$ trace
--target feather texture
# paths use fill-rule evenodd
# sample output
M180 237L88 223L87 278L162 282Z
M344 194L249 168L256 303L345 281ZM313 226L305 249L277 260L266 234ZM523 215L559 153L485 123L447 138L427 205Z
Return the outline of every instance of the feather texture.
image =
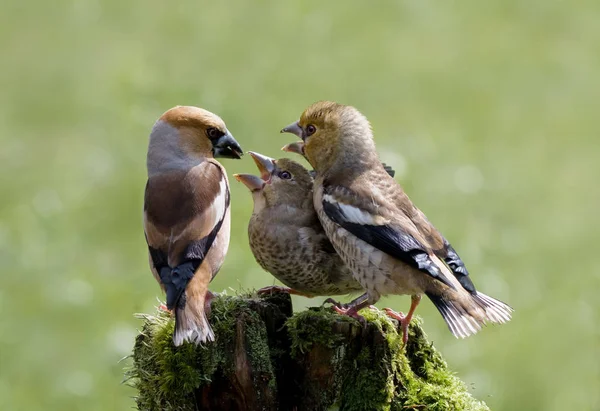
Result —
M486 322L501 323L510 320L512 310L509 306L477 291L461 258L452 246L414 204L380 161L376 151L371 128L367 118L354 108L331 102L318 102L308 107L302 114L299 121L286 128L303 139L303 145L298 148L315 170L313 203L325 232L336 250L356 278L367 291L369 303L374 303L385 294L409 294L413 296L413 304L402 325L406 336L408 322L423 293L436 305L455 337L464 337L477 333Z
M265 171L264 183L259 186L256 182L257 177L249 175L237 175L236 178L247 185L251 190L254 203L254 209L248 225L249 242L252 253L259 265L295 292L311 296L325 296L345 294L363 290L360 284L353 278L352 273L337 254L320 224L312 203L313 180L309 171L299 164L289 159L274 160L257 153L249 153L258 163L259 170Z
M221 119L208 111L193 107L177 107L166 112L155 125L151 134L147 157L148 173L144 202L144 231L149 250L149 258L152 272L166 294L167 308L174 311L176 324L173 339L176 346L186 341L198 344L214 340L214 334L205 315L209 296L208 284L220 269L228 249L230 230L230 197L228 181L224 168L213 158L216 148L232 153L239 149L237 143L233 140Z

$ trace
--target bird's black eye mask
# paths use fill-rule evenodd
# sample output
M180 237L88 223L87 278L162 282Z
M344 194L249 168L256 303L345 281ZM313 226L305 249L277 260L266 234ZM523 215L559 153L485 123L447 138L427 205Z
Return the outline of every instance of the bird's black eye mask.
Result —
M212 144L214 157L218 157L236 159L240 159L243 154L243 150L239 144L227 130L223 131L217 128L211 127L206 129L206 134Z
M224 132L216 128L212 127L206 129L206 133L208 138L212 141L218 140L220 138L225 134Z

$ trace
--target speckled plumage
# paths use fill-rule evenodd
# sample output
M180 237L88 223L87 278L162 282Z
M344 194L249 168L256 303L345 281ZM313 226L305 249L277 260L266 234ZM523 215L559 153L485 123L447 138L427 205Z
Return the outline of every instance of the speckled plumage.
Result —
M377 302L381 296L392 294L409 295L421 293L427 286L429 278L423 275L420 271L400 260L392 257L343 228L329 218L323 208L323 176L318 176L315 182L316 191L314 197L314 206L324 229L337 251L353 271L356 278L367 292L371 303ZM342 198L351 204L350 194L345 191L345 197L338 189L336 198ZM385 187L386 183L379 184L384 175L378 175L378 179L373 184ZM381 208L374 205L377 200L373 199L373 208Z
M347 310L348 315L356 316L360 307L377 302L381 296L391 294L410 295L414 298L409 313L405 316L394 313L403 323L405 339L408 323L423 293L436 305L455 337L464 337L476 333L487 322L503 323L510 320L512 309L503 303L476 291L462 260L442 235L414 205L400 186L386 172L379 160L368 120L355 108L331 102L320 102L312 105L303 112L299 121L281 130L298 135L304 141L302 152L316 171L314 186L314 206L325 232L338 253L353 272L354 276L367 291L368 300Z
M362 287L353 277L351 272L337 254L324 232L313 207L312 178L307 170L301 165L289 159L273 160L273 166L265 180L263 187L253 190L254 209L248 227L249 242L252 252L260 266L286 285L294 290L309 296L325 296L345 294L362 291ZM290 173L291 179L281 179L280 174L284 171ZM238 180L243 181L243 175L237 175Z

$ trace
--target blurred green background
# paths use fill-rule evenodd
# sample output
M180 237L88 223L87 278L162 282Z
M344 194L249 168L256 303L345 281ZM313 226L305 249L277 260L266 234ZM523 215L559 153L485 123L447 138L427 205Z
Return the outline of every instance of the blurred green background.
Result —
M153 311L161 294L148 268L141 216L148 134L155 120L167 109L178 104L199 105L221 115L244 149L281 157L280 146L293 140L277 133L281 127L298 118L304 107L317 100L331 99L358 107L372 121L381 158L396 168L398 181L463 256L479 289L511 304L516 310L513 322L462 341L454 340L433 305L426 301L419 310L430 336L453 368L493 410L600 410L600 320L598 298L600 264L596 258L600 226L598 215L600 162L600 5L594 1L506 1L286 2L110 0L3 1L0 6L0 263L0 410L124 410L133 407L133 390L121 384L123 363L117 361L130 352L138 322L132 313ZM232 241L228 258L212 285L214 291L267 286L274 280L255 263L247 245L246 225L252 209L248 190L232 179ZM250 157L222 161L230 174L255 170ZM393 297L377 304L407 310L409 297ZM323 300L294 299L297 310Z

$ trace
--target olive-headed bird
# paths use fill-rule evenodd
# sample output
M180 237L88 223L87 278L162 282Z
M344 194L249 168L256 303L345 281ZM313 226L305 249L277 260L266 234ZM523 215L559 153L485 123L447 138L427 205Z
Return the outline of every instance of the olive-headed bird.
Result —
M206 314L212 296L207 286L220 269L228 249L230 233L230 194L228 180L224 167L214 158L219 157L239 159L243 153L241 147L233 137L220 117L206 110L190 106L177 106L165 112L154 125L150 135L147 157L148 180L146 186L144 202L144 231L149 250L150 268L166 295L166 306L175 313L174 345L178 346L187 341L198 344L214 340L214 334L208 322Z
M325 232L338 253L367 292L368 298L345 309L336 307L337 312L357 317L360 309L379 300L381 296L392 294L412 296L412 304L406 316L388 309L388 314L401 322L404 343L408 337L408 325L423 294L429 297L443 317L454 336L463 338L478 332L486 322L505 323L511 319L511 307L476 290L463 262L451 245L412 202L400 186L385 170L377 154L370 123L356 108L331 102L318 102L308 107L297 121L280 131L298 135L304 142L303 153L316 172L313 197L314 205Z

